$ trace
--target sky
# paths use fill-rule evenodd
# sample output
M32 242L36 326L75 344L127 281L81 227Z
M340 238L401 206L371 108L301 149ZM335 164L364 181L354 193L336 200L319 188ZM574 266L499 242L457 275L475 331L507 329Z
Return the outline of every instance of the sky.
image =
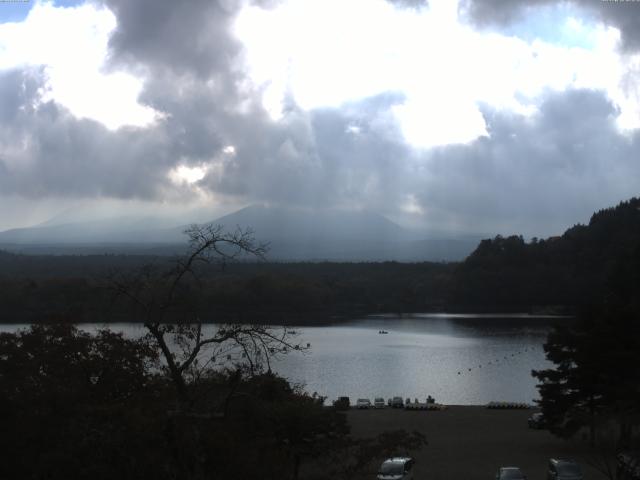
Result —
M592 212L640 194L640 2L529 0L216 0L139 0L35 1L0 3L0 230L36 224L54 217L129 215L220 215L253 203L309 208L362 209L377 212L408 227L435 232L552 236L579 222L587 222Z

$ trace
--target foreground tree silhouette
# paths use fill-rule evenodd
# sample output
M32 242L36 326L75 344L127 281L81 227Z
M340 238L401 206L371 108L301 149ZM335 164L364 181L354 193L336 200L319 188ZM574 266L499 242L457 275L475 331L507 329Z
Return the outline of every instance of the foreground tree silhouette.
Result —
M203 225L193 225L185 231L189 238L189 249L185 256L177 259L173 267L164 271L152 266L145 266L133 275L112 275L109 281L117 296L126 298L132 303L134 315L142 321L150 336L158 346L182 404L182 408L188 407L191 403L187 379L197 377L202 370L227 364L230 360L240 358L243 365L251 373L257 373L265 367L271 372L271 360L274 356L294 350L306 350L296 340L295 333L285 327L278 329L266 325L226 324L204 329L198 309L199 291L201 287L200 277L202 267L216 262L224 268L227 264L239 259L263 259L268 245L255 242L252 230L239 228L232 232L226 232L221 225L207 224Z
M532 372L541 382L538 387L541 397L540 406L551 431L562 436L571 436L584 426L589 428L591 445L596 444L599 431L610 427L612 423L617 425L618 447L630 447L633 426L640 424L640 313L640 246L633 252L620 258L614 266L605 291L602 296L582 312L574 326L557 329L550 334L544 347L548 359L555 364L555 368Z
M106 329L90 335L69 324L33 325L28 329L12 333L0 333L0 424L2 428L0 443L3 459L0 463L0 479L37 478L46 479L89 478L98 480L160 477L166 465L161 454L163 439L161 402L157 401L167 383L153 374L157 361L157 350L142 340L132 340Z

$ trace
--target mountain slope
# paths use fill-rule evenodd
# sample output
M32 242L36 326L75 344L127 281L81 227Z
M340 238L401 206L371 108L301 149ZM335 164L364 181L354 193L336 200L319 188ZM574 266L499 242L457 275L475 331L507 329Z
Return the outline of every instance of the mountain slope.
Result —
M110 219L49 225L45 224L38 226L8 230L0 233L0 243L9 244L37 245L111 243L168 243L183 242L185 237L174 229L165 227L154 219L149 218L119 217Z
M269 259L277 261L428 261L452 261L462 259L472 251L479 239L474 238L446 239L427 239L398 225L381 215L372 212L323 209L311 210L253 205L217 219L212 223L223 225L228 232L238 227L252 230L257 241L270 243ZM170 254L178 253L186 242L185 226L169 228L154 218L121 217L91 221L56 224L46 223L34 227L9 230L0 233L0 247L32 253L100 253L104 252Z
M405 229L381 215L372 212L362 211L328 210L310 210L260 206L253 205L218 219L214 223L225 225L227 229L251 227L257 240L270 242L269 258L273 260L307 261L311 260L354 261L424 261L428 260L441 261L460 260L470 253L477 244L478 239L472 238L452 240L444 239L424 239L415 233Z
M213 222L232 228L237 225L243 227L250 227L255 233L257 237L315 239L329 238L334 239L364 239L373 237L387 241L408 238L409 234L403 228L381 215L365 211L317 210L309 210L252 205L218 219Z

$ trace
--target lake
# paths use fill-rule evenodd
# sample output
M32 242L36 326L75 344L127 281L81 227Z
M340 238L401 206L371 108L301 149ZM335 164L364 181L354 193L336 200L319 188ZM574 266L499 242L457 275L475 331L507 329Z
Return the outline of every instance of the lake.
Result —
M409 315L380 315L346 321L331 325L307 327L290 327L297 331L301 342L312 344L309 352L292 351L273 362L273 369L293 382L305 384L306 391L326 395L330 401L339 396L349 396L353 404L357 398L391 397L396 395L424 401L427 395L432 395L439 403L464 405L485 404L491 401L531 402L538 396L531 370L549 367L542 346L553 324L567 320L559 317L519 315L437 314L413 314ZM111 328L132 337L140 336L145 330L139 324L113 324ZM0 325L0 331L12 331L27 325ZM102 325L84 324L82 329L93 330ZM380 329L389 334L379 334Z

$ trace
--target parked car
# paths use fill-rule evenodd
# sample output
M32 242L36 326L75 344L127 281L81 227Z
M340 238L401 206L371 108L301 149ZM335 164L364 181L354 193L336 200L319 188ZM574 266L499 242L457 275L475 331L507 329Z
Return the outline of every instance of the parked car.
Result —
M496 480L526 480L526 477L521 471L518 467L502 467L497 470L496 476Z
M378 480L413 480L413 468L415 461L410 457L393 457L384 461L379 469L377 477Z
M357 399L356 406L359 409L367 409L371 407L371 402L369 399L363 398L359 398L361 399Z
M544 428L544 418L542 413L540 412L536 412L538 413L533 413L528 419L528 424L529 428L537 429L541 429Z
M374 408L378 409L381 408L385 408L385 402L384 398L378 397L374 399Z
M333 402L333 406L338 410L348 410L350 406L350 401L349 397L343 396L337 399L337 400Z
M547 478L549 480L582 480L583 476L581 468L579 464L572 460L564 459L550 459L549 462Z
M396 408L403 408L404 406L404 402L403 398L399 396L396 396L392 398L391 403L391 407Z

